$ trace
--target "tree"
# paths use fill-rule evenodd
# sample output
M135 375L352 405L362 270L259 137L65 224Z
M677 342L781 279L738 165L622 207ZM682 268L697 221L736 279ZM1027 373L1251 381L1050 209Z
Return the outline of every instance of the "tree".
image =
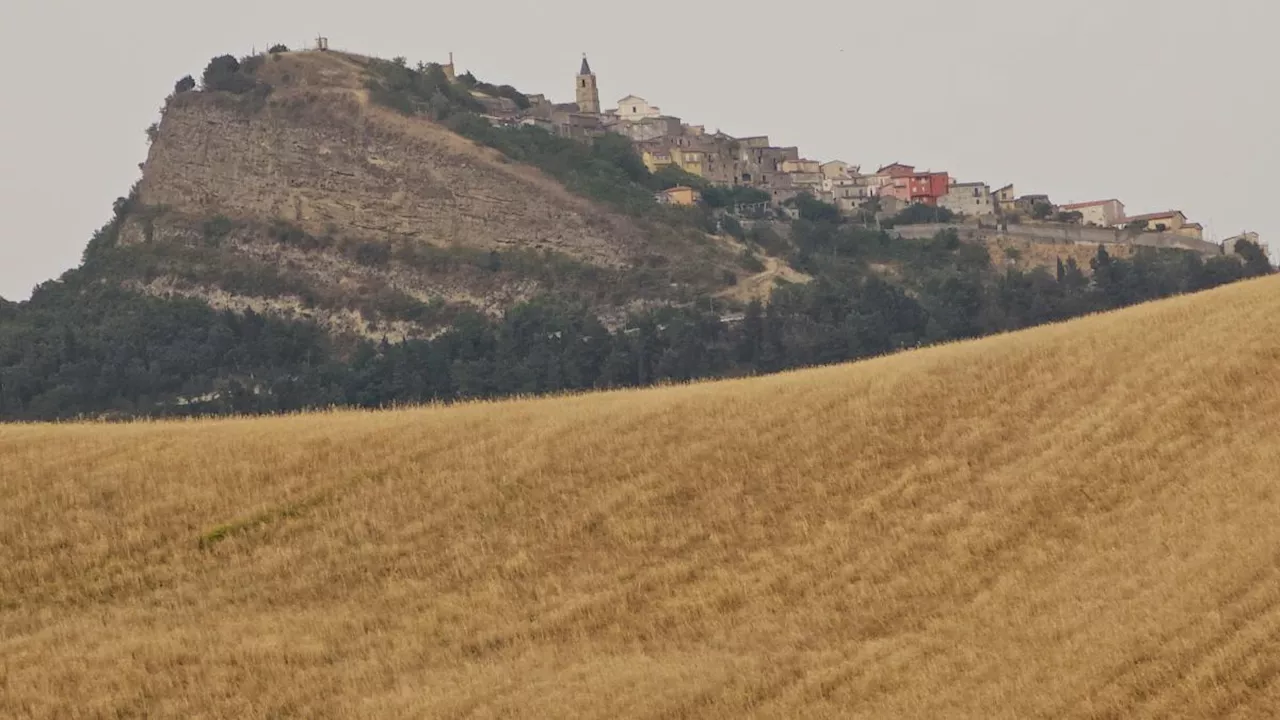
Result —
M186 75L177 81L175 85L174 92L176 94L180 94L194 90L196 86L196 82L191 75Z
M822 201L807 193L801 193L787 203L798 209L801 219L816 223L821 222L838 224L841 220L839 209L834 205Z
M238 94L242 94L254 89L258 85L255 80L241 72L241 63L232 55L223 55L212 59L203 73L202 80L204 89L212 91L223 91Z
M900 225L937 223L949 223L955 220L955 214L950 209L921 203L917 203L908 206L884 223L888 227L894 227Z
M286 45L282 44L276 44L271 46L267 53L271 54L286 53L290 51Z
M1267 275L1273 273L1274 269L1266 255L1258 244L1248 240L1241 239L1235 242L1234 251L1244 262L1246 275L1252 277Z

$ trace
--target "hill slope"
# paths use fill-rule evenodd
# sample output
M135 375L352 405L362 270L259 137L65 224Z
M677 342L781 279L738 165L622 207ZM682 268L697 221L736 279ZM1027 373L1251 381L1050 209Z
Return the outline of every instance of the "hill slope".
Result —
M1273 716L1280 711L1280 496L1275 481L1280 454L1280 282L1259 280L1060 325L840 367L700 386L448 408L233 421L0 428L0 715L336 716L703 717L1016 717Z
M252 58L232 78L255 89L238 94L216 89L176 93L166 104L137 188L120 220L114 244L127 252L104 275L157 295L198 297L216 307L315 320L330 330L376 338L424 335L450 323L451 309L476 308L495 314L530 297L554 294L589 304L605 318L621 317L627 309L648 303L679 302L720 290L741 249L693 230L643 220L574 193L548 174L464 137L421 115L406 115L370 100L385 62L343 53L300 52ZM657 257L679 271L646 274ZM539 141L553 145L569 143L547 135ZM632 188L652 204L645 190Z

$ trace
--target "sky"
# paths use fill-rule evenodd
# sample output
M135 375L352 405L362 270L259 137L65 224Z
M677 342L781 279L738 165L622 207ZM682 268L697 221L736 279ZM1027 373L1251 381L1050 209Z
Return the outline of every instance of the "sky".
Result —
M1001 0L892 2L881 0L605 3L598 0L472 3L310 0L220 0L216 3L133 0L98 3L64 0L5 0L0 7L0 68L5 68L0 137L0 298L25 300L34 286L75 266L92 232L109 220L111 203L137 181L147 150L144 132L179 76L198 74L215 54L243 55L278 42L297 48L324 34L334 49L420 61L443 61L452 50L461 72L572 102L574 77L585 52L598 76L604 105L633 92L688 122L738 135L768 134L776 145L798 145L804 157L842 160L873 170L895 160L998 186L1013 182L1019 193L1045 193L1060 203L1119 197L1131 214L1178 209L1206 226L1207 239L1222 239L1249 228L1280 250L1280 214L1272 201L1280 186L1271 170L1280 167L1280 126L1275 92L1280 68L1270 48L1280 15L1276 0Z

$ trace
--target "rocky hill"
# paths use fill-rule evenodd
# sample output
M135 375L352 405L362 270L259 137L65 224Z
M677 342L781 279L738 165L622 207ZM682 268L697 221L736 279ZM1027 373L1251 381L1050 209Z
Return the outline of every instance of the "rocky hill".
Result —
M208 88L177 93L165 104L137 190L122 211L111 244L119 251L111 276L154 294L199 297L214 306L314 319L332 330L371 336L423 335L447 323L456 309L472 307L496 314L518 302L547 293L588 303L603 318L617 320L629 309L655 303L677 303L717 291L743 273L734 259L741 248L667 218L640 218L572 193L554 178L420 116L409 116L369 100L376 60L332 52L300 52L258 57L236 70L248 89L238 93Z
M89 241L81 266L39 286L28 302L0 304L0 421L275 412L338 406L366 407L623 387L755 374L874 356L926 345L999 333L1213 287L1273 271L1256 244L1228 257L1164 248L967 240L953 227L912 237L899 226L894 235L841 215L836 208L804 194L775 222L716 215L750 189L716 187L683 173L649 172L622 135L607 134L587 144L528 127L491 124L484 118L487 88L528 100L515 89L448 78L439 68L325 52L283 53L247 58L215 57L200 83L181 79L155 127L141 182L115 205L113 219ZM682 209L655 203L655 190L702 182L702 205Z

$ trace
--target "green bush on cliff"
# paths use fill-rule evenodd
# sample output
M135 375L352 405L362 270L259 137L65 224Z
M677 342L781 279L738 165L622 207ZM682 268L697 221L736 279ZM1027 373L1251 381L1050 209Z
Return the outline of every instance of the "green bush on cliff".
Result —
M254 89L258 84L256 80L243 72L241 64L233 55L222 55L212 59L202 74L203 89L207 91L221 91L236 94L246 93Z

